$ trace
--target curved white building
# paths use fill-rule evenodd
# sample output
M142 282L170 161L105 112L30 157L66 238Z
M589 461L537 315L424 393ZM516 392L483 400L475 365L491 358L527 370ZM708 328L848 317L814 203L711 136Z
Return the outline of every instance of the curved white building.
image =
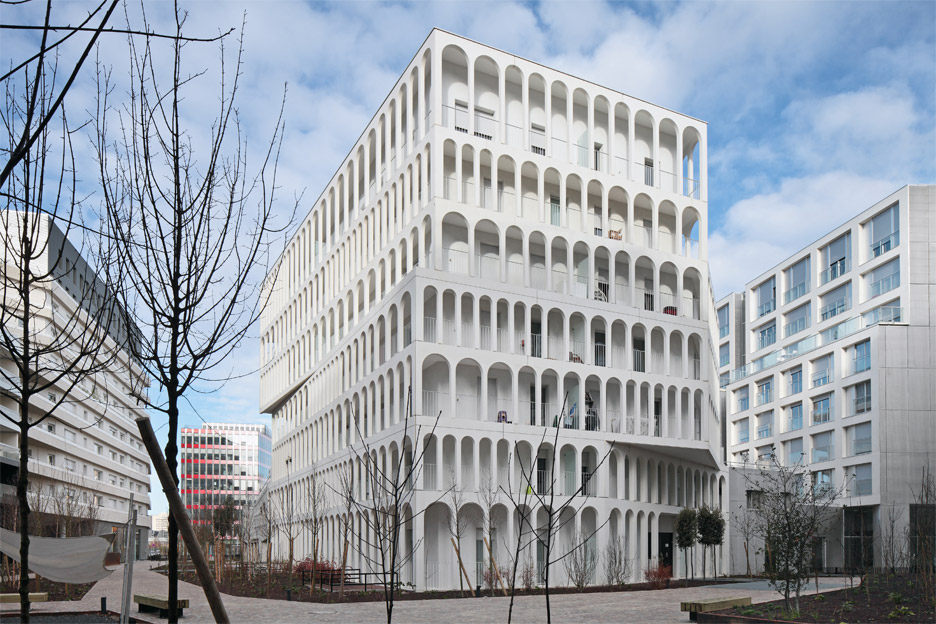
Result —
M404 577L418 588L458 586L458 567L449 540L450 500L439 493L454 484L464 497L463 557L469 570L486 557L479 530L483 518L478 490L484 483L517 486L520 469L549 470L553 429L542 448L543 427L559 424L557 485L564 495L586 482L588 495L558 541L597 527L597 551L611 538L625 538L636 578L654 561L671 561L680 575L684 558L672 554L672 523L681 506L723 505L727 495L722 464L707 249L706 123L441 31L432 31L290 241L269 284L271 303L262 320L261 409L273 415L272 488L294 486L298 498L313 471L334 482L339 470L353 468L360 497L368 495L349 447L358 437L348 417L353 412L380 458L426 449L403 547L416 550ZM517 513L504 495L493 510L495 559L504 567L516 535ZM435 434L399 444L407 391L411 386L414 413L426 432L441 411ZM341 561L338 505L324 526L324 557ZM311 535L303 530L296 545L299 557L311 553ZM356 545L352 546L349 566L363 564ZM565 571L557 563L550 573L562 583Z

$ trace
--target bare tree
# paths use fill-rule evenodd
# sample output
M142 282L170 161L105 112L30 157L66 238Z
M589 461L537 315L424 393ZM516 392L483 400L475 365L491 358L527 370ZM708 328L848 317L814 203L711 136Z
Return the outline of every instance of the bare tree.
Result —
M898 528L901 523L902 511L895 505L889 505L885 516L882 509L879 513L879 526L876 533L880 535L881 557L881 563L883 568L893 573L907 566L907 533Z
M844 486L835 487L819 482L811 483L807 472L800 465L790 466L782 465L774 455L771 467L758 469L754 475L744 474L745 479L759 492L756 505L753 510L756 519L757 533L769 550L772 564L766 567L767 580L784 598L786 609L795 615L799 613L799 598L802 588L808 583L812 569L813 546L829 522L831 507L844 491Z
M358 553L362 561L378 574L382 588L388 624L392 621L393 608L402 578L412 559L413 553L418 550L419 543L412 543L409 551L402 547L401 540L405 530L422 511L414 511L411 504L416 482L422 472L425 449L418 442L423 439L423 427L416 422L412 412L412 387L407 389L403 420L399 427L398 447L400 451L395 458L389 456L386 462L378 461L377 454L362 431L357 414L352 410L351 416L357 441L349 445L350 452L361 467L360 479L366 488L366 496L351 498L355 510L364 518L364 525L351 533L361 544ZM434 435L441 411L435 418L428 435ZM404 514L408 509L411 515Z
M0 149L15 164L1 185L0 233L4 266L0 279L0 346L7 366L0 367L4 395L16 405L15 417L4 411L3 416L18 430L20 460L17 487L20 537L21 583L21 618L28 622L29 504L26 496L30 475L28 463L30 431L53 417L63 403L75 400L105 399L104 372L111 368L126 337L110 278L97 276L93 267L105 266L114 256L114 246L107 240L90 241L81 235L91 220L76 197L77 175L71 140L72 130L63 106L58 106L55 125L43 124L41 132L25 142L30 147L22 152L22 138L30 133L36 117L46 117L54 104L55 66L43 63L25 91L17 91L16 81L6 81L1 116L8 140Z
M631 574L630 562L627 556L627 549L623 538L617 538L609 541L605 549L604 566L606 582L610 585L623 585L628 582Z
M500 570L494 558L495 546L495 524L493 516L493 509L499 500L499 492L492 475L487 472L482 474L479 486L479 497L482 507L482 513L483 531L488 549L490 549L486 574L486 579L493 596L495 579L501 583L503 589L506 593L507 588L503 586L503 581Z
M355 507L354 482L352 469L349 465L348 470L341 470L338 475L337 499L341 502L342 514L340 520L340 530L342 542L341 570L339 594L339 598L343 600L349 547L352 536L353 522L353 514Z
M261 278L271 237L280 231L273 227L277 161L283 128L281 107L256 171L248 172L246 140L241 133L235 102L242 70L243 28L233 67L228 66L223 41L220 45L218 112L212 123L190 123L185 116L186 94L204 71L189 72L183 65L183 31L186 15L175 5L175 36L163 50L153 37L130 38L129 104L117 112L117 120L110 121L110 74L100 70L96 147L105 207L121 250L120 264L127 272L121 299L141 330L130 351L153 383L149 396L137 387L137 398L148 407L167 416L169 433L164 456L178 486L177 445L180 404L190 392L215 389L233 374L224 368L226 358L237 348L266 303L271 289L263 289ZM169 517L169 622L176 622L178 529L174 517ZM116 137L110 137L115 127L121 129ZM163 70L171 66L171 78Z
M746 572L746 576L752 576L752 571L750 557L753 546L753 541L757 533L756 517L752 511L748 509L746 503L742 503L738 507L732 514L732 527L738 532L742 539L745 556ZM756 568L756 550L754 553Z
M550 586L550 571L553 565L573 555L583 543L574 536L565 551L558 554L554 551L559 533L576 515L589 497L595 495L594 476L610 454L610 447L589 471L582 470L581 478L577 480L575 474L565 475L563 492L557 492L556 465L558 443L568 398L566 394L556 419L551 444L547 447L550 455L546 457L547 469L541 475L535 464L536 457L531 457L529 466L525 466L522 460L517 462L520 472L520 483L516 485L509 484L507 489L503 491L520 517L522 527L518 531L514 573L521 553L532 545L542 550L543 558L542 580L546 599L546 620L551 623ZM534 527L530 518L529 503L544 512L545 520ZM547 438L548 428L544 428L537 449L542 448ZM512 588L507 624L511 621L514 595ZM583 536L589 541L606 522ZM532 530L526 536L523 528L524 522ZM514 456L519 456L515 443Z
M294 552L295 541L300 534L301 528L295 498L295 485L288 483L273 493L273 506L275 521L275 529L285 540L287 548L286 561L290 585L292 581Z
M309 528L312 546L314 565L312 569L311 583L314 588L316 576L317 565L321 548L319 539L322 524L326 510L329 506L327 489L324 483L314 470L306 480L303 509L309 521Z
M455 542L460 590L464 592L464 575L461 571L463 567L463 561L461 556L462 546L461 539L468 523L461 512L464 501L464 497L462 491L453 484L457 483L456 469L453 467L450 473L450 482L454 485L449 489L448 496L452 511L448 528L451 537ZM471 590L471 584L469 578L469 590Z
M570 582L578 589L581 590L594 580L598 565L597 552L594 546L595 534L586 534L581 531L575 535L568 546L567 555L563 560L563 564Z

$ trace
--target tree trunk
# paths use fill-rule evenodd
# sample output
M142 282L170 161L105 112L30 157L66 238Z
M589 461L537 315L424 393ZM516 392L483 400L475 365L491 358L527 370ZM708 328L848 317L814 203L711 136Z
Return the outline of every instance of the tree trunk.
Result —
M20 416L21 422L19 440L19 473L17 481L17 498L19 511L20 539L20 580L19 584L20 606L20 618L22 622L29 624L29 587L28 570L29 536L28 532L29 510L27 493L28 483L28 427L24 427L23 423L28 423L28 394L25 399L21 399L20 408Z
M347 562L348 542L347 535L344 540L342 559L341 570L339 597L342 600L344 596L345 574L346 566Z
M179 532L177 524L172 514L170 512L168 526L168 567L167 571L168 583L168 624L178 624L178 610L177 606L178 594L178 570ZM168 390L168 427L167 442L165 448L166 463L177 489L179 481L177 472L177 449L176 442L178 423L178 398L174 388Z
M749 558L749 545L747 540L744 541L744 546L746 565L746 574L749 578L751 575L751 570Z

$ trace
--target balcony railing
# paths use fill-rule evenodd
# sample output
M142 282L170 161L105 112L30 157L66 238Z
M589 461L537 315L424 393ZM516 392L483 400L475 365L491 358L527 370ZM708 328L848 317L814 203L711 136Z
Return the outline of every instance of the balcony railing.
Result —
M860 455L870 453L872 449L871 437L864 437L862 438L854 438L852 442L852 455Z
M785 337L791 336L805 329L807 320L805 316L786 324L784 328Z
M438 489L436 464L433 462L427 462L423 461L423 472L424 490L434 490Z
M700 199L700 187L701 189L700 181L692 178L684 178L683 183L683 195L696 199Z
M757 396L757 405L763 405L772 402L772 391L768 389L764 390L758 391Z
M436 391L424 390L422 394L423 406L423 416L434 417L439 414L440 410L444 411L447 406L448 394Z
M820 311L821 320L826 320L834 317L850 308L848 298L843 298L826 305L821 308Z
M885 253L899 244L899 232L894 232L871 244L871 251L872 257L877 257Z
M820 275L820 281L822 285L845 274L850 268L849 258L842 258L830 264L828 268L822 271Z
M765 315L775 310L776 308L776 303L775 299L771 299L759 305L757 309L757 316L760 317Z
M738 432L738 443L745 443L749 442L749 430L745 429Z
M802 414L794 416L790 416L788 419L788 431L796 431L802 429Z
M772 427L770 424L762 425L757 428L757 435L758 439L766 438L771 436Z
M645 351L641 349L633 349L632 356L633 354L633 370L637 372L646 372L645 355Z
M873 298L896 288L900 286L900 277L899 272L895 272L871 283L869 291L869 296Z
M784 294L784 302L789 303L803 295L807 292L808 286L806 282L802 282L795 285L788 289Z
M744 397L738 400L738 412L748 411L749 407L749 397Z
M815 372L812 377L812 387L817 387L825 385L832 381L832 373L830 369L826 369Z
M824 447L817 447L812 449L812 454L811 458L812 462L819 462L831 460L833 456L833 450L831 445Z

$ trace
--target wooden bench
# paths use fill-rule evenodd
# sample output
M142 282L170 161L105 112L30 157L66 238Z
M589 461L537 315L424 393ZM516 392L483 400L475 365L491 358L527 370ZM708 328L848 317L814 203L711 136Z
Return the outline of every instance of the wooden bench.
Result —
M134 594L133 601L139 605L139 612L143 612L158 611L160 618L168 618L169 601L167 596ZM189 607L189 603L188 599L177 599L178 616L183 618L183 609Z
M46 592L29 592L28 597L30 603L37 602L45 602L49 600L48 593ZM20 597L19 593L4 593L0 595L0 603L6 604L7 603L20 603Z
M697 613L702 613L722 610L740 606L747 606L751 605L751 599L748 595L743 597L715 598L714 599L682 602L680 610L684 612L688 611L690 620L697 621Z

